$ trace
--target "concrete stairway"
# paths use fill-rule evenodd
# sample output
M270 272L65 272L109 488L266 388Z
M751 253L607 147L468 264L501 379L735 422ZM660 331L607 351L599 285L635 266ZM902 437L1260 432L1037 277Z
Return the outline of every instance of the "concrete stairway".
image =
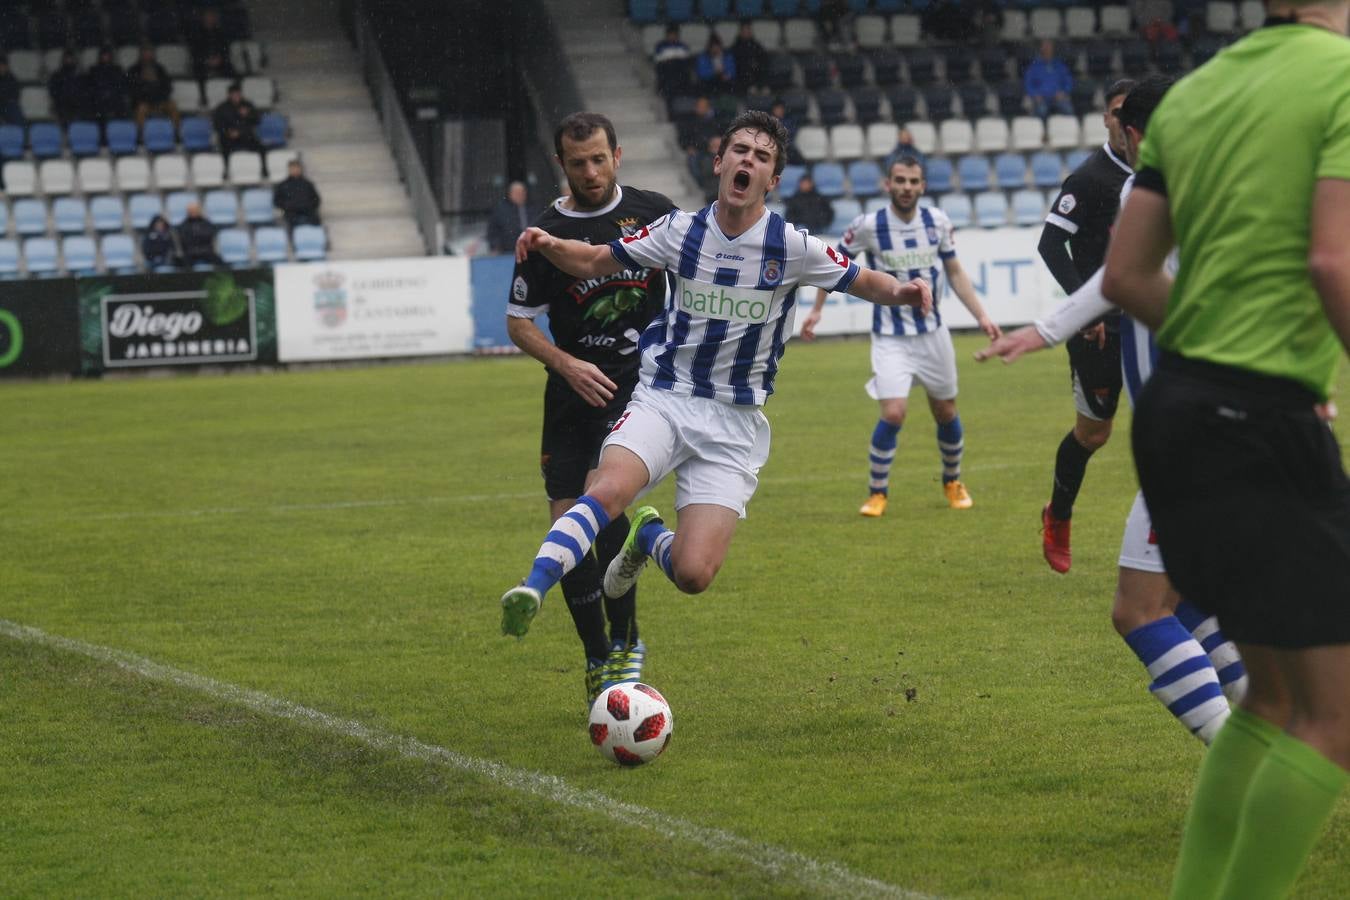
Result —
M288 116L292 131L289 147L300 152L308 175L322 196L321 214L330 238L330 257L335 259L421 256L426 254L409 199L383 134L353 48L339 26L337 4L321 0L291 0L281 3L258 0L249 6L256 38L263 42L268 56L267 74L277 82L280 109Z
M697 186L687 171L684 152L678 147L674 126L665 120L662 103L655 92L653 71L620 7L611 0L547 0L587 110L606 114L614 123L622 151L620 183L667 194L678 207L695 211L703 205Z

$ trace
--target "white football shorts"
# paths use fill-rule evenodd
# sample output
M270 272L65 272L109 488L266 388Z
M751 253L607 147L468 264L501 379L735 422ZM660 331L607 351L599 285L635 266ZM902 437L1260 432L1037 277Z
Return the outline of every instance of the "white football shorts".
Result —
M913 381L917 379L932 399L949 400L957 397L957 370L954 349L949 332L945 325L933 331L914 335L872 335L871 356L873 375L866 387L869 396L878 400L908 397Z
M676 511L692 504L712 504L729 508L744 519L747 504L758 486L757 473L767 460L770 446L770 425L760 408L752 406L739 406L716 400L680 394L639 384L624 412L601 447L622 446L640 457L649 471L649 481L638 497L644 496L673 471L676 476Z
M1142 492L1138 492L1126 521L1118 563L1121 568L1157 573L1165 573L1166 569L1151 524L1151 518L1145 503Z

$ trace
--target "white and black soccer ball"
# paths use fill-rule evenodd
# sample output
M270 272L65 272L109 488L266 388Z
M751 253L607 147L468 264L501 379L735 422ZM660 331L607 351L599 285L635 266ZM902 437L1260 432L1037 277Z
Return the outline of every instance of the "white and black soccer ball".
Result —
M589 717L589 737L603 757L623 766L636 766L653 761L667 747L673 731L673 716L670 706L660 692L648 685L636 682L616 684L602 692L591 706Z

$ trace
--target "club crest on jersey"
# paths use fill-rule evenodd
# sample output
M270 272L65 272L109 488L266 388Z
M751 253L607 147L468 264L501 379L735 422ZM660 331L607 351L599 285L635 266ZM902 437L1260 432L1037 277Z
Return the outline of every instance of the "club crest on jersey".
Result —
M934 226L928 226L926 229L926 237L930 244L935 244L939 241L937 230Z
M621 237L628 237L633 235L637 232L639 221L637 217L626 217L614 220L614 224L620 229Z
M518 303L522 303L527 299L528 291L528 287L525 280L522 276L518 276L513 280L512 291L512 298Z
M769 258L764 261L761 268L760 280L762 284L772 285L776 285L781 282L783 275L781 261L775 258Z
M1071 212L1076 206L1076 198L1071 194L1064 194L1058 202L1057 207L1060 213L1067 214Z

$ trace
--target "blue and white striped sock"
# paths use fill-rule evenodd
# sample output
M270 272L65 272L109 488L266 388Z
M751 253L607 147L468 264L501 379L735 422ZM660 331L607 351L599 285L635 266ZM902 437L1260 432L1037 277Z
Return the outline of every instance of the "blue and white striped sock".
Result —
M869 493L888 495L889 475L896 451L900 426L879 419L874 428L869 452L870 468Z
M537 554L531 571L525 582L526 586L533 588L543 596L589 552L596 535L608 525L610 520L599 502L588 496L582 496L578 502L553 524Z
M937 439L943 465L942 479L944 484L960 479L962 457L964 448L962 423L959 414L949 422L937 424Z
M671 559L674 536L674 532L666 528L663 523L658 521L649 523L639 530L638 544L651 559L653 559L669 579L674 582L673 568Z
M1182 624L1201 645L1208 655L1216 671L1224 693L1231 704L1237 705L1246 694L1248 679L1238 648L1221 632L1217 617L1207 614L1183 599L1177 607L1176 615Z
M1148 688L1154 695L1177 719L1206 744L1211 742L1230 712L1229 704L1223 694L1214 668L1205 652L1175 616L1169 616L1136 628L1123 638L1144 665L1153 681Z

